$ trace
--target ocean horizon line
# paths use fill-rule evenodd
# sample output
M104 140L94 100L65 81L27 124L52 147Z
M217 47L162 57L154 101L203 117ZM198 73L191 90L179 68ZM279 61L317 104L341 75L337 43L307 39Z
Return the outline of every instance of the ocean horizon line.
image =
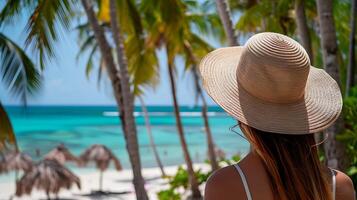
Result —
M4 107L46 107L117 107L117 105L113 104L33 104L29 105L13 104L3 104ZM173 107L173 105L157 104L153 104L151 105L149 104L145 106L148 107ZM202 107L202 105L186 105L184 104L179 106L180 107L185 107L189 108ZM208 105L208 107L215 107L220 108L218 105ZM134 105L134 107L141 107L141 105Z

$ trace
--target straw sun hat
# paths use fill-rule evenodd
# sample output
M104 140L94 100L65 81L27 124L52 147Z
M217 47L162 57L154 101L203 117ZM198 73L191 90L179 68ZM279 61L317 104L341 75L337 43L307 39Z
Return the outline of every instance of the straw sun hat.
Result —
M342 98L338 83L323 70L311 66L309 58L303 47L293 39L277 33L266 32L254 35L248 40L244 46L240 46L217 49L205 56L202 60L199 67L204 87L213 100L229 114L241 122L257 129L269 132L288 134L299 134L316 133L330 126L338 117L342 108Z

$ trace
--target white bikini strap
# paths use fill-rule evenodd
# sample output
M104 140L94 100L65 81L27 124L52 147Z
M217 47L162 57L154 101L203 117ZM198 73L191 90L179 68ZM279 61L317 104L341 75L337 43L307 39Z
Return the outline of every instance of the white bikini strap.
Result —
M246 178L243 172L239 166L238 164L234 164L234 166L238 172L241 178L245 191L247 198L247 200L252 200L252 198L248 185Z
M332 176L332 196L333 194L332 199L335 200L336 190L336 176L333 169L330 168L330 169Z

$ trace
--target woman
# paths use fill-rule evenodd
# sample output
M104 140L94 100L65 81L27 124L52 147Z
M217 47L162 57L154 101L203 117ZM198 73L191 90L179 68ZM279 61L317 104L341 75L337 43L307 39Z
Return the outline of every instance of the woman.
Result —
M329 127L339 117L342 107L342 98L338 85L325 71L311 66L307 53L297 42L286 36L275 33L259 33L250 38L244 46L238 47L220 48L207 55L200 63L200 71L205 89L215 102L236 119L245 137L251 145L251 152L241 161L237 164L220 169L211 176L206 184L205 195L206 200L252 199L257 200L353 200L355 196L352 181L348 176L339 171L327 168L320 163L313 133L318 133Z

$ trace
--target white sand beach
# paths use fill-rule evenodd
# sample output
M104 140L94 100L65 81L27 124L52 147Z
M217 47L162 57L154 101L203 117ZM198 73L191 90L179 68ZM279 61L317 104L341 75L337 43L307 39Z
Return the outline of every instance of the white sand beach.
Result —
M116 193L125 193L123 194L117 194L102 196L97 196L89 195L93 190L97 190L99 186L99 172L94 170L80 169L76 169L72 170L81 178L81 189L73 187L69 190L61 190L59 194L59 199L74 200L113 199L123 199L128 200L135 199L135 194L132 182L132 173L130 169L125 169L119 172L112 169L105 171L103 181L103 190L106 191ZM157 192L168 188L168 179L162 179L159 168L145 168L143 171L143 175L146 181L146 186L150 199L157 199ZM1 174L0 178L5 178L7 179L0 182L0 200L8 200L15 191L15 186L12 174L5 175ZM30 196L15 197L14 200L38 200L47 198L45 192L34 190ZM168 175L174 175L177 170L178 166L165 167L165 170ZM200 169L205 172L209 170L210 166L206 164L195 164L195 170Z

